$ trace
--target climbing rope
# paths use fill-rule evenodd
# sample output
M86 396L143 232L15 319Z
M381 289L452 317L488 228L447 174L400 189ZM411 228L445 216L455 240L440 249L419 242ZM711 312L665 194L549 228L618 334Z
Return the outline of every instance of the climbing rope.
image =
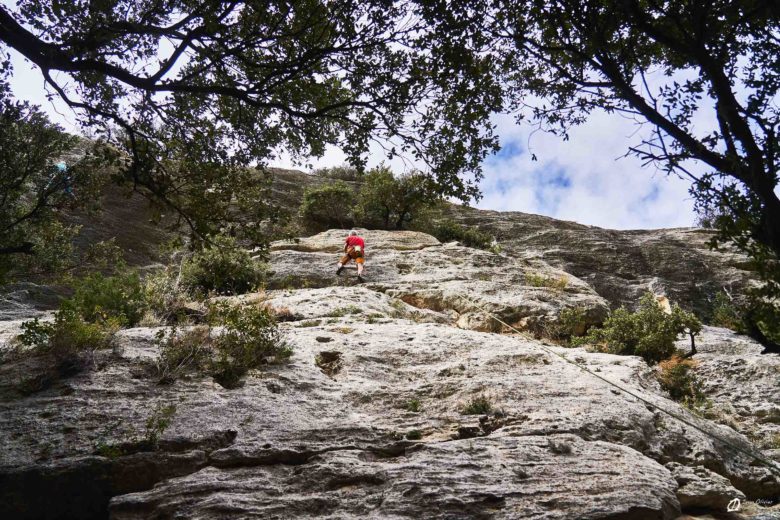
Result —
M592 371L586 367L549 348L545 345L539 344L540 347L548 353L558 357L566 362L575 366L581 370L617 389L622 392L631 396L648 406L671 417L700 432L711 439L718 441L738 452L743 454L764 465L776 476L780 477L780 467L773 461L748 449L744 448L733 443L728 439L703 428L681 415L661 407L647 399L620 385ZM496 321L519 334L522 334L519 330L505 322L489 311L482 308L482 311Z

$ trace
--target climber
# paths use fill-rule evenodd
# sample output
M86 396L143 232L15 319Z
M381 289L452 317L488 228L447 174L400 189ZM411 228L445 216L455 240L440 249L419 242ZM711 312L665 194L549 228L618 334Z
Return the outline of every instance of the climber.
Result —
M346 263L353 259L357 265L358 281L364 282L362 276L365 260L365 248L364 239L358 235L357 231L352 230L346 239L344 249L345 254L339 261L336 274L340 275Z

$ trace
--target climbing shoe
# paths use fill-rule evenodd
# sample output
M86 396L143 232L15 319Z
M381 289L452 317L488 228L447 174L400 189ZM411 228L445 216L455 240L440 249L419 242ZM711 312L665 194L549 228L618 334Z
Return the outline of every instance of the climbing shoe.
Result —
M342 266L337 269L336 274L337 276L340 275L343 270L344 267Z
M366 281L364 279L362 276L358 275L357 280L358 278L358 281L362 283Z

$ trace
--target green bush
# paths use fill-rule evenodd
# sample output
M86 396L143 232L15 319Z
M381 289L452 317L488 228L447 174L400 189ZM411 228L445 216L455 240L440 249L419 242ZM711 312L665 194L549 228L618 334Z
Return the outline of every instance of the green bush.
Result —
M233 238L222 236L216 236L208 246L186 258L182 264L180 282L182 287L193 295L208 295L214 293L224 295L245 293L258 287L265 279L265 266L261 263L252 259L248 251L239 247Z
M439 203L441 197L430 178L420 172L412 172L396 177L388 166L380 165L367 172L364 177L361 186L355 211L357 221L365 227L379 227L385 229L402 229L421 215L429 208Z
M560 311L556 319L551 321L544 321L539 325L538 335L567 346L573 337L582 335L585 331L586 325L586 310L582 307L578 306L571 308L565 308Z
M422 439L422 432L419 430L415 429L408 431L405 436L407 440L418 440Z
M456 241L467 247L489 250L493 247L493 240L490 235L472 227L467 227L448 219L449 220L442 220L428 226L425 230L442 242L447 242Z
M748 291L747 298L738 303L725 291L718 292L715 296L709 321L711 325L727 328L739 333L748 335L765 346L776 349L780 342L780 305L775 301L760 296L758 291Z
M550 288L559 291L563 291L568 286L569 278L565 275L555 277L534 273L527 273L525 276L525 283L531 286L542 288Z
M290 357L293 351L285 340L272 311L265 307L249 305L237 306L221 302L210 305L208 315L209 325L194 327L180 333L176 327L166 332L162 331L157 334L156 343L160 351L155 367L160 384L172 383L188 370L207 373L225 388L234 388L240 385L241 379L249 370L273 362L280 362Z
M574 340L575 344L588 343L605 352L626 355L638 355L651 364L670 358L675 352L675 341L681 334L687 334L693 337L701 331L701 323L694 315L682 310L677 304L672 307L671 314L667 314L659 304L652 293L647 293L640 301L639 309L635 312L631 312L624 308L620 308L611 313L601 328L591 328L587 335Z
M152 411L145 424L145 433L143 442L151 448L156 450L159 445L159 441L163 434L171 424L176 412L176 404L164 405L158 404Z
M144 281L145 298L153 319L159 323L174 325L186 321L187 317L192 311L186 307L193 297L183 285L178 275L178 269L168 265L166 268L148 275Z
M142 286L137 274L127 273L110 276L95 273L74 281L75 290L72 297L62 301L51 322L43 322L36 318L21 325L22 333L15 339L19 345L28 349L31 354L49 355L54 362L41 379L50 382L58 377L76 373L86 366L95 350L109 347L113 336L121 327L135 325L141 318L146 307Z
M420 398L415 397L406 402L405 407L406 410L413 413L419 413L422 409Z
M314 175L335 179L347 181L356 181L360 180L362 176L362 172L358 169L348 164L342 164L342 165L317 169L313 171Z
M55 372L52 377L69 375L78 372L85 365L93 351L110 346L110 342L113 335L119 328L119 322L113 319L92 323L85 320L72 308L62 308L55 313L53 322L41 322L38 318L25 322L21 325L22 333L17 337L17 341L23 346L32 349L34 353L51 355L55 363L53 368Z
M94 323L112 321L124 326L134 326L139 322L147 308L144 289L139 276L135 273L122 273L111 276L106 276L99 273L93 273L75 281L74 285L75 291L72 297L62 303L62 308L70 310L87 322Z
M233 388L238 386L241 377L250 369L259 367L270 362L280 362L290 357L292 353L291 347L286 343L273 315L267 308L256 306L236 306L220 303L212 306L209 312L209 319L212 325L224 327L222 333L213 337L213 357L210 363L210 369L216 381L226 388Z
M727 328L736 331L741 331L744 327L743 320L740 312L737 307L727 293L722 291L717 293L714 299L710 323L715 326Z
M197 326L183 332L174 327L167 331L161 329L156 335L156 344L160 352L155 364L158 379L161 384L169 384L175 382L186 370L202 370L207 367L211 352L211 339L209 326Z
M343 229L354 226L353 207L356 197L355 191L342 181L337 181L333 183L317 187L310 187L305 190L302 203L300 207L300 214L302 219L307 225L318 228L338 228Z
M461 413L465 415L482 415L489 414L493 408L492 403L489 397L483 394L473 397L462 409Z
M673 357L660 363L658 369L658 378L662 388L669 392L671 398L677 401L680 401L692 408L699 406L704 400L701 381L697 377L695 373L696 362L691 359L684 359L678 356Z

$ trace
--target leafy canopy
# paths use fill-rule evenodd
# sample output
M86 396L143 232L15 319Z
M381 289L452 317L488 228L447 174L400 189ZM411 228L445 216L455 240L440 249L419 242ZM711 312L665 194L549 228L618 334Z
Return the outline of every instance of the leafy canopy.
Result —
M456 71L465 53L479 57L492 65L484 72L496 76L506 105L521 121L529 117L539 128L567 137L569 129L599 111L630 117L638 124L634 145L628 151L656 168L691 180L690 192L702 213L714 215L718 233L712 244L732 243L749 256L765 284L755 295L762 308L755 311L762 316L774 314L777 321L780 292L780 199L778 195L780 109L777 104L780 73L776 56L780 55L780 12L773 3L748 0L628 1L588 0L468 0L451 5L443 0L418 0L426 20L433 29L431 53L441 56L448 67Z
M306 225L318 228L338 228L343 229L354 225L354 210L356 195L355 190L340 179L334 182L320 186L307 187L304 193L300 211L300 215Z
M101 183L102 150L98 147L92 147L73 136L66 134L35 107L26 103L14 101L0 83L0 283L10 276L13 269L25 265L36 270L62 269L72 263L73 252L70 239L78 232L78 227L65 224L62 219L63 212L81 209L93 209Z
M386 139L388 155L404 153L423 161L441 177L440 189L465 200L477 194L478 164L495 142L487 115L499 101L491 76L466 73L484 69L485 61L472 55L458 66L465 74L453 77L436 54L414 51L428 46L430 30L413 2L307 0L255 2L116 0L105 2L20 0L14 8L0 5L0 49L13 49L39 68L49 89L77 111L80 123L125 151L127 160L118 161L119 177L167 208L186 215L188 224L197 228L196 212L221 194L226 201L241 167L266 164L283 152L298 160L321 156L330 144L344 150L352 164L361 164L372 139ZM223 178L225 191L208 191Z

